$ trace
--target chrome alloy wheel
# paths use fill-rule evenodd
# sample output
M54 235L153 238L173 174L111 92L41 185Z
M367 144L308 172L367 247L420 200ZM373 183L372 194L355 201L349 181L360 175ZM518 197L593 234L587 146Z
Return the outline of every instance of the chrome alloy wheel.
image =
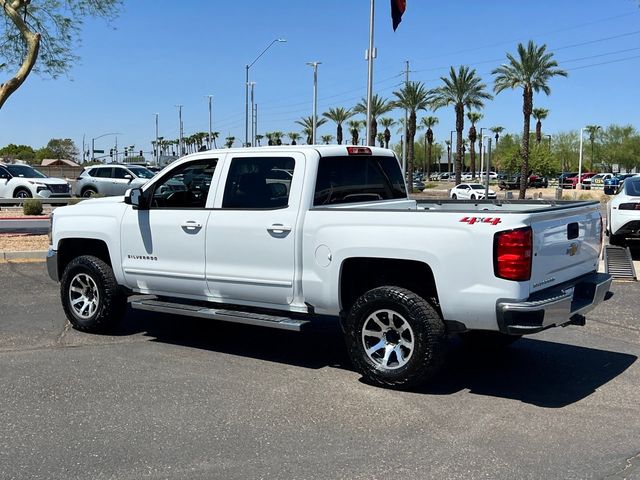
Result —
M362 332L362 344L367 355L376 365L386 369L393 370L400 368L407 364L414 352L414 333L409 323L396 311L386 309L373 312L364 322Z
M85 273L77 273L69 284L69 302L75 313L79 318L87 319L93 316L98 308L100 299L98 287L96 283L91 276Z

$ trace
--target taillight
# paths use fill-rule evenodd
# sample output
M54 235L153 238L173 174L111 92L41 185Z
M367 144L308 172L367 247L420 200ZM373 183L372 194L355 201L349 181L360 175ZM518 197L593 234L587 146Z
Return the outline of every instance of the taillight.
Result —
M530 279L531 275L532 251L532 231L531 227L524 228L496 233L494 237L494 272L496 277L516 281L526 281Z
M624 203L619 205L619 210L640 210L640 203Z
M372 150L368 147L363 147L354 146L350 147L347 147L347 151L349 155L372 155Z

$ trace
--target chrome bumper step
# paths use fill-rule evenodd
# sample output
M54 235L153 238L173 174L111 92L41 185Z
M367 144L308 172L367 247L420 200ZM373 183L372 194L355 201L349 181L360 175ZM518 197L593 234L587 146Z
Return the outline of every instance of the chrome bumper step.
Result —
M289 317L263 314L225 309L218 309L185 303L161 301L159 300L141 299L139 300L133 300L130 304L132 308L139 310L143 310L161 313L195 317L251 325L293 331L300 331L310 322L306 320L293 319Z

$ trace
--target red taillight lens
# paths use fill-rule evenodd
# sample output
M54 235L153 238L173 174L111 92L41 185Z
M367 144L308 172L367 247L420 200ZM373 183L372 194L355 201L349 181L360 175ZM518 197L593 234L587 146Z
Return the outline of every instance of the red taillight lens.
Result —
M347 147L347 151L349 155L372 155L372 152L370 148L366 147L359 147L353 146L355 147Z
M522 281L526 281L530 279L531 275L532 249L532 231L530 226L525 228L507 231L497 233L494 238L494 272L497 277L509 280Z
M624 203L619 205L619 210L640 210L640 203Z

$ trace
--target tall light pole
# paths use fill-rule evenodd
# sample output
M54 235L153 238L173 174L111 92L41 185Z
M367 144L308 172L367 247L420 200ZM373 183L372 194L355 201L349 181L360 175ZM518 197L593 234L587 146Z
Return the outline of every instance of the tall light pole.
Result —
M366 129L366 145L369 145L370 141L371 123L371 108L373 93L373 63L376 56L376 51L374 47L374 38L375 0L371 0L370 5L370 22L369 45L367 52L368 70L367 95Z
M255 111L255 88L256 82L251 81L253 82L249 82L250 90L250 101L251 115L250 122L251 126L250 128L251 132L250 137L251 141L251 145L254 146L255 144L255 129L254 125Z
M451 130L450 133L450 139L451 151L453 154L453 133L458 131L454 130ZM453 169L455 174L455 163L454 161L454 165ZM457 156L457 148L456 150L456 158ZM449 173L452 173L450 170ZM455 162L455 157L454 160ZM451 156L453 156L452 154Z
M111 133L106 133L92 138L91 145L92 143L91 160L94 161L95 159L95 154L94 156L95 150L95 140L106 136L113 135L117 135L121 134L117 132L113 132Z
M581 190L582 188L582 177L581 179L582 173L583 151L583 133L586 128L587 127L582 127L580 130L579 162L578 181L577 179L576 189Z
M314 61L316 62L307 62L307 65L310 66L314 69L314 77L313 100L313 108L312 131L312 144L315 145L317 144L316 138L317 122L317 105L318 83L318 77L317 73L318 67L322 62Z
M212 101L213 95L207 95L208 101L209 124L208 138L207 145L208 149L211 149L212 141Z
M155 156L154 154L155 160L155 166L157 167L159 164L159 147L160 149L159 142L159 113L154 113L155 117Z
M179 139L178 152L178 156L182 156L184 152L183 151L183 130L182 113L182 109L183 105L174 105L178 108L179 118Z
M245 132L245 147L249 146L249 69L276 43L286 43L287 40L282 38L277 38L272 41L253 61L245 66Z

